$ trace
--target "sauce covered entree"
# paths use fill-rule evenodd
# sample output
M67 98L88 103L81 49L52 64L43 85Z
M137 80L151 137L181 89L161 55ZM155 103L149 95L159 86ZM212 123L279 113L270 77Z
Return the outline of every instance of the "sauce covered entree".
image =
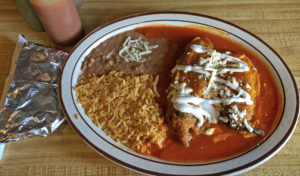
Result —
M239 44L221 35L210 32L206 29L201 28L156 25L143 27L121 33L108 39L93 49L82 64L83 73L78 80L78 84L74 89L77 96L77 100L83 107L88 117L99 127L114 140L142 154L153 156L168 161L193 162L206 162L225 159L247 152L263 141L277 125L281 117L283 100L271 73L257 56Z
M229 52L221 53L216 51L212 42L208 39L196 37L192 42L188 44L186 53L177 61L178 64L172 69L173 80L170 86L170 91L168 96L170 100L167 117L168 117L172 128L185 146L189 146L189 142L192 138L193 133L198 134L202 132L208 135L213 134L214 128L210 128L210 124L215 124L219 122L230 125L230 127L263 135L263 131L259 130L253 128L250 121L255 111L256 97L260 90L260 84L258 74L250 59L243 54L237 54Z

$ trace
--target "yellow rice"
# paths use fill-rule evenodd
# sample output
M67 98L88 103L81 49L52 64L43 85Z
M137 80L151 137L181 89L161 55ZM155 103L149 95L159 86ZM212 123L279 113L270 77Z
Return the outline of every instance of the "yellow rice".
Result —
M97 76L93 74L85 74L80 76L78 80L78 84L74 89L77 96L77 100L83 107L88 117L109 136L116 141L125 145L137 151L140 151L150 144L157 144L160 148L166 136L166 128L162 125L163 121L159 107L155 100L156 97L154 81L153 77L149 75L133 76L127 76L117 72L112 72L107 75Z

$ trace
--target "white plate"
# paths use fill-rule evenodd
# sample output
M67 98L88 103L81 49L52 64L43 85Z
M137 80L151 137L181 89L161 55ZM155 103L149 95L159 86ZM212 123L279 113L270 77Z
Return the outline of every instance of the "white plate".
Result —
M70 55L63 68L59 89L60 93L60 99L63 109L68 120L71 125L80 137L94 149L109 159L123 166L141 173L157 175L204 175L215 174L219 175L234 174L239 174L258 166L268 160L282 148L291 136L297 124L299 101L297 87L294 79L289 69L280 56L269 46L259 38L243 29L235 25L225 21L211 17L202 15L182 12L159 12L153 13L138 14L126 17L100 27L93 31L77 44ZM95 126L92 122L85 114L83 109L76 101L75 93L71 90L76 84L78 76L81 74L81 65L85 58L90 52L94 48L100 43L110 37L122 32L138 27L153 24L163 24L179 26L191 25L206 26L212 27L230 34L228 37L243 45L262 58L264 63L270 68L282 92L284 100L284 107L282 119L272 134L263 142L257 147L248 152L236 157L223 161L204 164L198 163L182 163L168 162L151 157L144 156L131 151L110 139L104 132ZM79 114L80 118L76 119L75 114Z

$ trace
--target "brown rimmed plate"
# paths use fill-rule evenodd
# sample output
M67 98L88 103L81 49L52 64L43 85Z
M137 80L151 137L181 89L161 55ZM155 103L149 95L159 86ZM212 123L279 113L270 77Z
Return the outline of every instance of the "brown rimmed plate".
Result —
M281 57L269 46L263 41L249 32L235 25L220 19L203 15L183 12L156 12L150 13L138 14L122 18L100 27L96 29L89 34L77 44L71 53L63 68L62 74L59 87L60 101L66 116L69 122L79 136L95 150L109 159L125 167L145 174L162 175L216 175L239 174L258 166L265 162L277 153L285 144L291 136L297 124L299 105L299 99L298 90L293 76ZM86 115L81 105L76 102L76 95L72 88L76 86L78 77L82 74L81 69L82 62L92 49L107 39L117 34L139 27L158 24L180 26L191 26L208 27L212 29L216 32L222 32L226 33L228 37L246 47L261 58L271 71L282 93L284 101L282 118L275 129L268 138L255 148L248 152L227 160L209 163L183 163L163 161L156 158L141 155L117 143L110 138L100 129L96 127Z

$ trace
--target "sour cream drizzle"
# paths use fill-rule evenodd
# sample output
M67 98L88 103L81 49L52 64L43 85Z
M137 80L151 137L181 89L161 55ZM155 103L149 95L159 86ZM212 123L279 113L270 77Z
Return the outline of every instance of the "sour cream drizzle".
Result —
M208 86L204 93L204 94L208 93L212 83L217 82L225 85L239 93L235 94L232 93L230 97L223 97L219 98L217 97L210 99L202 98L190 94L193 90L187 87L185 82L180 84L176 80L176 83L172 85L174 89L170 92L169 96L172 96L171 101L173 103L173 107L180 112L189 113L198 119L198 126L202 126L204 122L204 117L206 117L209 121L216 124L220 116L220 112L214 108L213 104L221 104L228 105L234 103L245 103L249 105L253 104L251 97L246 91L242 89L236 81L234 77L230 80L226 80L217 76L224 73L245 72L249 70L249 66L238 58L222 53L217 52L216 50L210 49L200 45L193 44L190 48L197 53L208 53L210 56L210 58L200 58L200 65L177 65L172 69L173 74L177 69L184 72L194 72L202 74L209 78ZM247 128L249 128L248 124L244 122Z

